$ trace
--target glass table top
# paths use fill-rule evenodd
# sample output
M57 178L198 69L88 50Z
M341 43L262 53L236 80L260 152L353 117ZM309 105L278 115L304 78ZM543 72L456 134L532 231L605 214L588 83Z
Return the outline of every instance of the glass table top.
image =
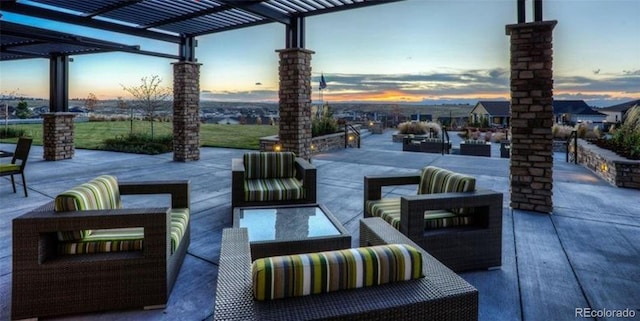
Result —
M260 209L245 209L240 211L239 222L239 227L247 227L250 241L285 241L305 239L307 238L340 235L340 232L319 206L308 206L306 207L274 208Z

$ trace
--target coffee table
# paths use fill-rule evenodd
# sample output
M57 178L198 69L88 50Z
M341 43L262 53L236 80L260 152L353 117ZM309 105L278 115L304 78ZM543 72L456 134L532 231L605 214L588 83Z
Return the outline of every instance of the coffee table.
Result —
M252 259L282 255L316 252L351 248L351 236L326 207L320 204L305 204L303 205L292 205L257 207L242 207L234 209L233 218L233 227L247 227Z

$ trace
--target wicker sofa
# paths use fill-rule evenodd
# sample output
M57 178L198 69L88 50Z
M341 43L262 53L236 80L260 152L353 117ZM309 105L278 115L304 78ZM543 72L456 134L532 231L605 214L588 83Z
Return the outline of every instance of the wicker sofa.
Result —
M366 230L369 236L361 235L361 246L389 244L405 244L415 247L422 253L424 278L412 280L341 291L262 301L255 300L252 294L252 279L250 247L247 230L243 228L225 229L223 232L215 302L214 320L384 320L451 320L461 321L478 319L478 291L463 279L439 262L409 239L377 218L363 220L369 226L375 226Z
M432 138L420 136L416 136L414 137L407 137L403 138L403 151L423 152L430 153L438 153L449 154L451 147L451 142L443 142L443 140L439 138Z
M491 144L486 142L482 140L468 140L460 144L460 155L478 156L491 157Z
M160 308L165 306L171 292L190 242L189 203L189 181L120 182L114 177L105 175L73 188L57 196L55 200L13 220L12 320L131 308ZM171 208L121 208L121 196L132 194L169 194L171 198Z
M386 221L454 271L493 268L501 265L502 243L502 210L503 194L489 190L475 190L475 178L428 165L418 174L375 176L365 176L364 181L364 217L381 217ZM413 185L418 184L418 194L395 197L382 198L382 187L390 186Z
M244 154L242 158L232 158L232 208L244 206L260 206L292 204L307 204L316 202L316 169L314 165L290 152L253 152Z

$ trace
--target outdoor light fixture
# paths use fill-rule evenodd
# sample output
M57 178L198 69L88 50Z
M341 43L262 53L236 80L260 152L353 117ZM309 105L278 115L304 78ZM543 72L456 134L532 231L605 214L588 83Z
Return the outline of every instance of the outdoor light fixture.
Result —
M313 143L312 145L311 143L310 148L312 151L316 149L316 147Z
M353 135L349 135L348 139L349 141L353 141L354 139Z
M373 126L374 125L373 121L370 121L369 124L369 126Z
M608 171L608 167L606 163L602 163L600 166L600 170L603 172L607 172Z
M279 144L275 144L273 147L273 150L276 152L280 152L282 148L283 147Z

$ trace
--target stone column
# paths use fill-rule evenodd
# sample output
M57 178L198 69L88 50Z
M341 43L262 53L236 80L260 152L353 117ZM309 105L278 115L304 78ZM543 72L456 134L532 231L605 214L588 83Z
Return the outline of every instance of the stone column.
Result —
M310 148L312 135L311 128L311 56L315 52L300 48L290 48L288 49L277 50L280 59L279 68L279 110L280 114L279 129L279 141L283 151L290 151L303 158L309 160L311 156Z
M61 112L43 114L43 159L50 161L54 161L73 158L75 152L74 139L74 120L76 113Z
M199 70L201 64L192 62L179 62L173 64L174 73L173 80L174 78L173 90L174 94L173 101L173 137L174 161L179 161L186 162L200 159L199 138L200 118L199 113L199 97L200 93L199 84Z
M512 135L510 164L511 180L510 189L511 197L510 206L514 209L528 210L546 213L551 213L553 209L552 197L553 143L552 127L553 123L553 107L552 32L557 22L553 21L524 23L506 26L506 32L511 38L511 60L511 131Z

